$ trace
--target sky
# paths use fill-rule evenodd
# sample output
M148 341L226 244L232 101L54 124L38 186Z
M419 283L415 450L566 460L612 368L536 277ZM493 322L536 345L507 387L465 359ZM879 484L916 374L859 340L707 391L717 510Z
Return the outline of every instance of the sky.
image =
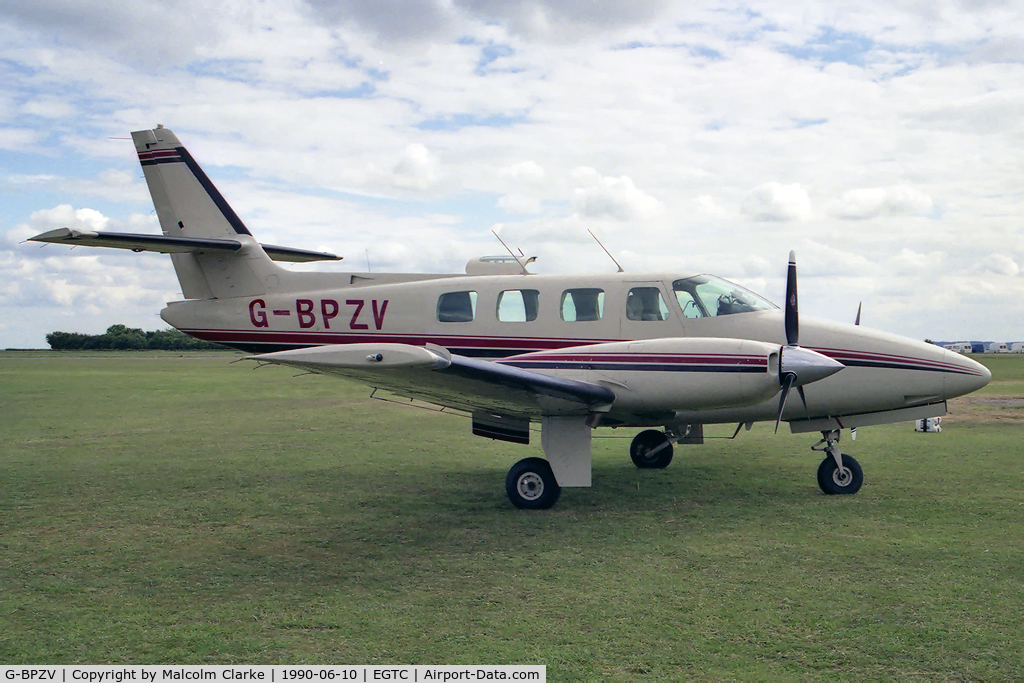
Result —
M1024 17L1015 2L921 0L850 3L704 2L589 0L278 0L16 0L0 4L0 348L44 348L50 331L100 333L112 324L163 330L159 309L182 296L167 256L23 242L28 237L58 227L160 233L129 133L162 124L174 131L260 242L336 252L344 262L290 267L334 271L463 272L468 259L505 252L493 234L538 260L531 270L542 273L611 273L616 268L586 231L592 230L628 272L714 273L781 302L789 250L798 255L802 315L852 322L861 301L863 325L918 338L1024 340Z

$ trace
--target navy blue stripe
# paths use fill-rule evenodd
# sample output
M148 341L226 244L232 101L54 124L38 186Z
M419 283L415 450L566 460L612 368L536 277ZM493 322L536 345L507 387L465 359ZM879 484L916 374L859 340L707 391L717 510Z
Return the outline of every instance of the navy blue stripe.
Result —
M501 364L528 369L602 370L631 371L684 372L748 373L764 374L768 371L766 367L710 365L699 365L628 363L555 362L531 361L506 361Z
M181 155L181 159L188 167L237 234L252 235L241 220L219 192L201 168L184 147L178 147L174 150Z
M181 163L182 159L178 157L161 157L161 158L142 160L139 161L142 166L148 166L160 164L173 163Z
M903 363L854 360L843 360L837 356L833 358L840 362L845 366L850 367L863 367L868 368L891 369L916 370L920 371L933 372L962 374L978 376L978 373L969 371L950 368L942 368L907 364Z

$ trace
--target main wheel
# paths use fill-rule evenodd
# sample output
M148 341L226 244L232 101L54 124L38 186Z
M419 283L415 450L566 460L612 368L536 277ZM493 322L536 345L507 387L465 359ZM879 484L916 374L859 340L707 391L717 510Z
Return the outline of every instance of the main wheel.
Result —
M860 490L863 483L863 474L861 465L851 456L842 453L841 458L846 472L841 471L837 466L833 457L829 455L825 457L819 466L817 473L817 478L820 488L826 495L847 494L853 494Z
M673 448L664 432L656 430L645 430L636 435L630 446L630 456L635 465L639 468L664 468L669 465L673 457ZM662 446L661 450L654 451Z
M558 499L561 489L555 478L548 461L538 457L530 457L517 462L509 471L506 478L506 492L511 502L518 508L533 509L546 509L552 507Z

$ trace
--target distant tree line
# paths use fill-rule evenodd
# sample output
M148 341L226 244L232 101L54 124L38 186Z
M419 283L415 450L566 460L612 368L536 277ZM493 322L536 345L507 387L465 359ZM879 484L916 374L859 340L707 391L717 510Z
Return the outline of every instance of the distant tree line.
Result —
M109 327L104 334L96 335L57 331L47 334L46 339L52 350L205 350L228 349L223 345L197 339L174 329L169 329L154 331L144 331L138 328L129 328L124 325L116 324Z

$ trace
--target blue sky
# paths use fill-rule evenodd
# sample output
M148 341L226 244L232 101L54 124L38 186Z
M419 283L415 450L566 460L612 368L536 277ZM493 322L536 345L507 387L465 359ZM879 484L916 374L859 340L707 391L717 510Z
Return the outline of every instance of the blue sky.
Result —
M804 314L851 321L861 300L867 325L919 338L1024 339L1024 242L1021 238L1024 23L1011 3L819 3L803 9L781 2L730 3L435 0L377 2L195 2L39 0L0 7L0 347L43 347L49 330L99 332L115 322L155 329L163 302L180 297L168 258L24 244L26 236L63 226L158 232L128 132L163 124L172 128L262 242L333 251L348 258L320 269L379 270L459 272L473 256L503 252L490 231L538 258L538 272L610 272L615 268L586 233L593 229L629 271L713 272L779 300L788 250L798 251Z

